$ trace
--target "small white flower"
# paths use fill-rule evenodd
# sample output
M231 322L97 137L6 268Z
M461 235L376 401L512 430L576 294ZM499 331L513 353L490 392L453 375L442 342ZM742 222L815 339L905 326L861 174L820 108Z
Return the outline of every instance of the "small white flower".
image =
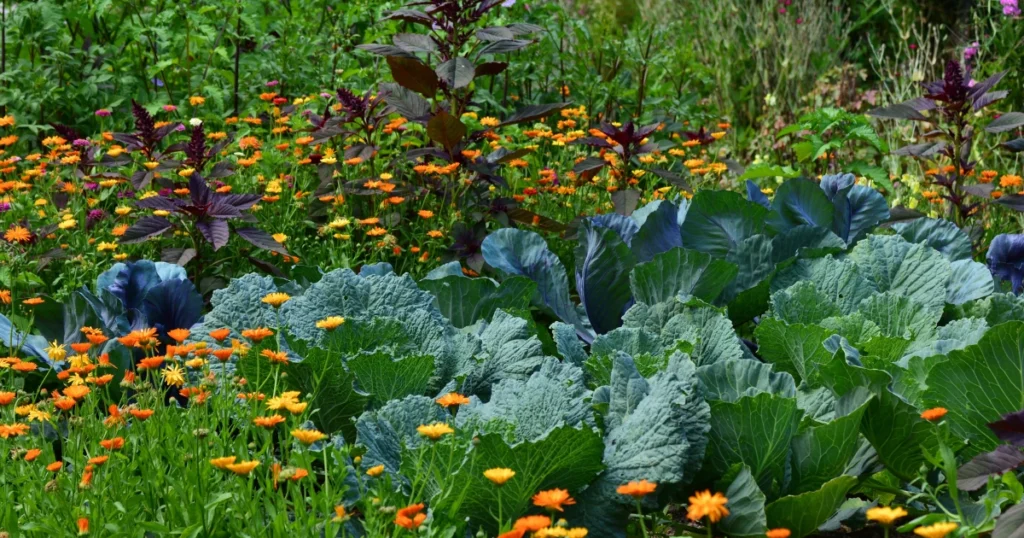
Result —
M190 125L194 127L198 127L198 126L202 125L203 121L199 118L193 118L189 120Z

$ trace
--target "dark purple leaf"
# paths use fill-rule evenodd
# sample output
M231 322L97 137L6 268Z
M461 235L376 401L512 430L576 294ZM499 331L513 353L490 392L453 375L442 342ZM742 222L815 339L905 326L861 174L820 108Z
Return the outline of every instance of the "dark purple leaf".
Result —
M1003 512L997 520L995 528L992 533L991 538L1024 538L1024 502L1013 506Z
M206 206L211 203L213 193L204 179L194 174L189 179L189 193L192 205L197 206Z
M526 23L513 23L506 26L514 35L525 35L544 31L543 27L537 25Z
M554 103L535 105L529 105L518 110L502 122L501 126L536 120L548 116L569 106L571 103L562 102L560 103Z
M1005 98L1008 94L1008 91L1004 90L990 92L980 96L979 98L975 100L974 105L975 110L979 110L993 103Z
M994 88L997 83L1007 74L1007 71L1002 71L982 81L977 83L968 90L968 96L973 99L975 111L981 107L977 105L979 98Z
M1012 130L1021 126L1024 125L1024 113L1018 112L1009 112L1002 115L990 123L985 128L985 130L990 133L998 133Z
M997 477L1020 466L1024 461L1024 456L1019 449L1013 446L1001 445L991 452L980 454L964 465L957 471L957 487L962 490L969 491L975 491L983 487L987 484L989 477Z
M239 210L245 210L250 208L261 200L263 198L258 194L224 194L216 197L217 200L221 202L230 204Z
M608 163L603 159L598 157L589 157L580 162L575 164L575 165L572 171L578 175L591 177Z
M400 9L389 12L385 17L385 19L389 19L402 20L407 22L421 24L429 27L434 24L434 19L428 14L412 9Z
M273 238L270 234L258 228L252 227L246 227L244 228L236 228L235 232L242 238L257 247L266 250L276 252L283 255L287 255L288 253L284 246Z
M408 120L421 123L425 123L429 117L430 109L430 103L420 95L398 84L390 83L384 83L379 86L387 92L386 100L389 105L395 108L397 112Z
M974 185L967 185L962 187L962 189L965 193L982 198L991 198L991 194L994 189L994 185L990 184L976 184Z
M232 204L226 201L224 197L214 197L206 211L206 214L211 217L218 219L224 219L237 218L242 215L241 210Z
M485 160L490 163L500 164L509 162L513 160L518 159L533 152L533 150L528 148L521 148L511 152L504 148L500 148L486 156Z
M527 40L520 40L515 39L511 40L495 41L489 43L481 48L478 53L480 56L492 54L501 54L516 51L524 48L533 43L533 41Z
M465 125L457 118L443 110L441 110L427 123L427 133L430 139L440 144L446 149L450 151L465 137L466 131Z
M1004 195L995 201L999 204L1018 211L1024 212L1024 195L1016 194L1018 195Z
M638 205L641 195L639 191L631 189L619 190L611 193L611 197L616 213L625 216L629 216L634 212Z
M438 50L437 44L427 35L408 33L401 33L393 36L393 42L397 47L406 52L411 53L421 52L424 53L431 53Z
M468 86L473 80L475 76L475 68L472 62L463 57L457 57L448 60L438 66L435 72L437 77L450 89L458 89Z
M158 210L163 210L173 212L178 211L179 205L176 201L162 196L151 196L151 197L139 200L135 203L138 208Z
M922 114L914 107L906 103L900 103L883 107L877 108L868 112L868 115L881 118L892 119L903 119L919 121L929 121L927 117Z
M569 229L566 225L558 221L522 208L517 207L508 210L507 214L513 221L531 226L544 231L560 234Z
M392 57L415 58L413 54L397 46L382 44L359 44L356 48L381 56Z
M130 179L130 181L136 190L144 190L151 184L153 177L153 172L143 169L135 172Z
M428 98L434 98L438 88L438 77L432 69L418 59L395 56L388 56L387 61L394 79L399 85L423 95Z
M192 248L183 248L176 247L172 248L165 248L161 253L161 261L168 263L172 263L180 266L184 266L196 256L196 250Z
M283 278L287 276L284 271L283 271L275 265L267 261L261 260L252 256L246 256L247 260L255 266L266 273L274 276Z
M1024 151L1024 138L1018 138L1002 144L1007 149L1012 152L1019 152Z
M1018 446L1024 446L1024 411L1017 411L1003 416L1000 420L992 422L987 425L999 439Z
M216 163L206 175L206 179L217 179L230 176L235 172L232 164L227 160Z
M943 150L946 146L946 142L928 142L928 143L906 146L902 147L893 152L895 155L916 157L921 158L932 156L937 154Z
M139 243L152 237L163 233L170 229L173 225L169 220L163 217L152 216L148 216L140 219L123 234L120 239L120 243L125 244Z
M486 62L476 66L475 73L477 77L498 75L504 71L510 65L506 62Z
M215 252L227 244L229 237L229 226L225 220L215 219L203 220L196 223L196 226L200 231L205 239L213 245Z
M503 27L485 27L477 30L475 35L480 40L489 42L509 40L514 39L515 35L510 29Z
M608 141L604 139L599 137L592 136L588 137L579 138L573 141L572 144L583 145L600 148L609 148L614 147Z

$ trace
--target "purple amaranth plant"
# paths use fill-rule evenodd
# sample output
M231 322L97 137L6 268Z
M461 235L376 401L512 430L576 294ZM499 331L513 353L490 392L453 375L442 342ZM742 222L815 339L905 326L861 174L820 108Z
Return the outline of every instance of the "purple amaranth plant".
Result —
M946 189L942 197L949 201L953 219L962 226L975 213L981 202L972 202L969 197L991 198L992 185L968 185L964 182L977 164L971 158L976 131L969 120L986 107L1006 97L1007 91L993 91L994 86L1005 76L1006 71L998 73L981 82L971 84L970 74L956 61L950 60L946 65L943 79L922 84L926 95L917 99L872 110L868 114L879 118L917 121L930 125L933 129L923 134L927 142L903 147L895 151L895 155L934 160L941 155L953 163L952 172L936 174L934 182ZM1024 113L1010 112L989 123L983 130L990 133L998 133L1012 130L1024 124Z
M1003 8L1003 14L1006 16L1017 17L1021 15L1021 11L1019 7L1018 0L999 0Z

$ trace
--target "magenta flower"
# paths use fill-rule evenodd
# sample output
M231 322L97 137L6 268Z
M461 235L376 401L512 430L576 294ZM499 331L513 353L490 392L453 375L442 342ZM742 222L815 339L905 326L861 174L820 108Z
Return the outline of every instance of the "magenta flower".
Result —
M111 111L106 109L99 109L95 111L95 115L97 116L104 117L108 117L111 115Z
M169 112L173 112L177 110L176 106L172 104L167 104L162 107L164 111Z
M1017 17L1021 15L1021 11L1019 7L1018 0L999 0L1003 8L1003 14L1007 16Z
M272 80L265 83L265 86L269 87L273 87L278 85L280 81L276 80Z

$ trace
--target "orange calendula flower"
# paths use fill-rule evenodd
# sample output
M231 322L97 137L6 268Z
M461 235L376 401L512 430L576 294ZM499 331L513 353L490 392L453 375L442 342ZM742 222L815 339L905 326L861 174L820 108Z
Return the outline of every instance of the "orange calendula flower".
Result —
M108 450L119 450L123 448L125 441L123 437L116 437L114 438L100 441L100 445L104 448Z
M132 416L141 422L146 420L154 414L154 410L150 409L133 409L129 411Z
M277 414L265 417L257 417L253 419L253 423L258 426L263 428L270 429L274 428L277 425L286 421L286 419L282 416Z
M97 466L101 466L109 460L109 456L104 455L102 456L97 456L89 459L88 464Z
M29 230L21 226L15 226L8 229L4 234L4 238L7 242L14 243L26 243L30 241L32 235Z
M236 456L224 456L226 457L215 458L210 460L211 465L222 470L226 470L228 465L232 464L237 460Z
M632 481L626 484L618 486L617 493L639 499L655 491L657 484L644 479L639 481Z
M514 523L514 529L520 529L527 532L535 532L548 527L551 525L551 518L543 515L531 515L529 516L521 517Z
M138 364L137 367L144 370L155 369L159 368L164 362L164 357L160 356L156 357L152 357L141 359Z
M428 425L421 425L417 427L417 432L430 440L435 441L444 435L453 433L454 431L448 424L439 422Z
M541 491L532 497L533 504L539 507L562 512L563 511L563 505L574 505L576 502L569 494L567 490L555 488L550 490Z
M254 460L252 461L248 461L237 463L227 464L224 468L238 475L247 475L261 463Z
M444 395L436 400L438 404L446 408L453 406L467 405L471 401L465 396L456 392L452 392Z
M50 472L57 472L61 470L63 466L63 461L56 461L46 466L46 470Z
M190 336L190 330L183 328L178 328L168 331L167 334L168 336L180 344Z
M694 496L689 497L689 505L687 508L687 517L695 522L705 517L714 523L729 515L729 511L726 507L728 500L724 495L718 492L713 494L708 490L696 493Z
M419 503L402 508L397 511L395 522L396 525L407 529L416 529L426 520L427 516L422 512L425 504Z
M384 464L380 464L367 469L366 473L367 475L375 478L380 476L384 472L385 468Z
M209 336L218 342L222 342L230 335L231 331L229 328L222 328L211 331L209 334Z
M937 421L943 418L947 414L948 410L945 408L940 407L936 407L924 411L920 415L922 419L930 421Z
M247 329L242 332L242 336L255 342L259 342L268 337L273 335L274 333L271 329L264 327L253 329Z
M269 349L265 349L261 351L261 355L265 357L272 363L277 363L286 364L289 362L286 352L275 352Z
M789 538L791 534L790 530L786 528L776 528L768 530L765 534L766 538Z
M212 351L212 355L222 362L226 362L230 358L234 351L233 349L229 348L221 349Z
M82 517L77 520L78 535L87 535L89 532L89 528L90 526L88 518Z
M42 453L41 449L34 448L27 451L23 458L23 460L27 462L31 462L38 458Z
M10 404L14 401L16 397L16 392L5 391L0 393L0 406L5 406Z
M30 298L22 301L22 304L30 306L36 306L44 303L46 301L40 297L33 297L35 298Z
M327 437L325 434L317 430L296 429L291 431L291 435L306 445L310 445Z

